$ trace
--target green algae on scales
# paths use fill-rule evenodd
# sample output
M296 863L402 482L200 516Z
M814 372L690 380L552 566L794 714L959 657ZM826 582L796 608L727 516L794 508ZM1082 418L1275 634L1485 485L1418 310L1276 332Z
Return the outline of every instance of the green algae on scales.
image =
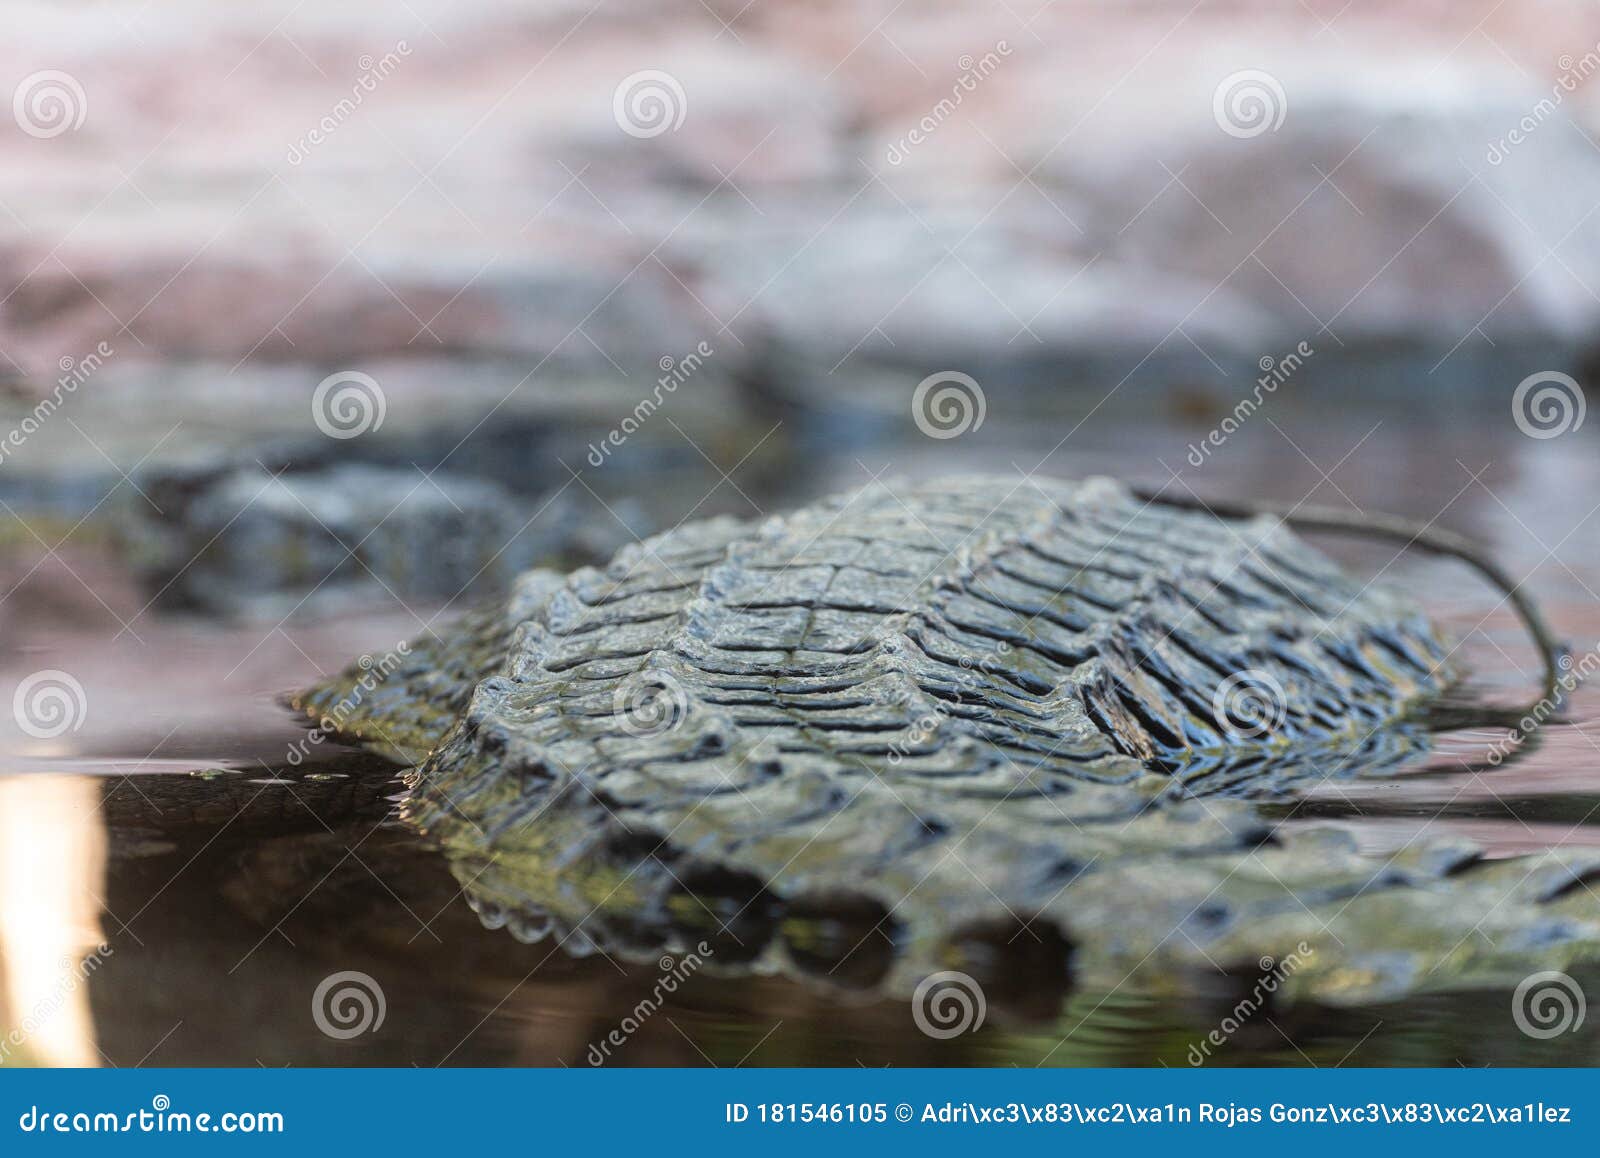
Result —
M1273 830L1247 798L1281 798L1301 783L1386 769L1426 748L1427 721L1457 677L1447 644L1407 598L1349 576L1274 517L1222 517L1135 495L1117 482L961 478L871 487L762 522L708 519L625 548L605 569L524 573L507 601L467 616L442 639L422 639L384 679L359 666L301 696L300 706L342 736L417 765L403 814L440 843L483 921L529 941L554 934L567 952L660 953L711 940L718 965L778 969L906 992L932 970L1031 953L1043 976L1182 989L1270 957L1299 962L1284 988L1345 1001L1468 984L1504 984L1600 951L1600 924L1583 880L1600 872L1600 853L1558 853L1490 864L1463 842L1417 842L1389 861L1366 857L1338 830Z

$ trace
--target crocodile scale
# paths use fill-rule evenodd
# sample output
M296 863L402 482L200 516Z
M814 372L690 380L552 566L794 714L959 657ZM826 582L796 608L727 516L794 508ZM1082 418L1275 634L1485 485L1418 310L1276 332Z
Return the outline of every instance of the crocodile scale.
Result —
M1076 972L1179 976L1196 966L1322 946L1300 982L1325 994L1406 990L1473 927L1497 948L1475 955L1474 975L1504 979L1539 945L1541 960L1589 952L1600 930L1564 909L1592 869L1581 855L1490 865L1461 843L1421 842L1386 862L1361 855L1340 832L1268 825L1252 798L1282 798L1303 782L1390 768L1427 744L1413 718L1454 681L1448 649L1421 611L1396 593L1352 578L1274 518L1224 519L1141 500L1113 480L1058 481L1013 477L879 484L762 522L708 519L623 549L605 569L525 573L506 604L470 616L450 639L417 643L407 666L363 696L350 695L357 669L306 694L314 716L341 702L338 732L419 764L404 814L440 842L483 920L528 941L554 934L568 951L657 950L714 934L724 959L908 987L970 937L1048 929L1073 951Z

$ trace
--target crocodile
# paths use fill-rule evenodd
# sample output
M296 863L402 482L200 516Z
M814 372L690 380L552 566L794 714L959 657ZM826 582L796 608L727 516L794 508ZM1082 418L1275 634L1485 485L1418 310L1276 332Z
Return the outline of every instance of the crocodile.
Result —
M1600 877L1600 852L1560 851L1496 861L1459 839L1419 839L1389 858L1363 854L1343 830L1276 823L1265 808L1327 778L1384 775L1427 751L1431 729L1462 719L1452 700L1463 676L1450 643L1404 594L1351 576L1276 516L1196 509L1101 478L1071 481L1015 477L877 483L765 521L710 518L625 547L606 567L524 573L504 600L469 614L445 637L421 639L385 679L357 665L297 698L323 729L412 766L401 813L442 848L482 922L527 942L551 938L570 954L675 952L709 937L719 967L779 971L906 994L932 973L954 967L1003 977L1016 954L1044 961L1031 975L1183 991L1216 976L1296 960L1284 987L1328 1001L1376 1000L1429 989L1512 984L1533 969L1573 966L1600 954L1600 918L1587 882ZM1521 596L1516 601L1542 641L1548 635Z

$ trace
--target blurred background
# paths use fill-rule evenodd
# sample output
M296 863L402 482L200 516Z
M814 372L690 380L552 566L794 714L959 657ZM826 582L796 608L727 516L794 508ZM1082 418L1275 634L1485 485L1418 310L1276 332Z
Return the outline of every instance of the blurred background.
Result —
M873 479L962 470L1126 477L1186 496L1256 498L1406 514L1485 539L1586 648L1596 639L1595 425L1584 421L1600 304L1600 10L1576 0L1178 2L710 0L44 3L10 0L0 62L0 335L0 682L5 771L32 774L0 882L11 1025L46 1007L63 1041L29 1035L47 1060L291 1060L310 1047L298 1036L262 1044L237 1006L227 1031L172 1004L167 982L218 949L192 940L221 919L184 889L228 842L327 815L320 804L230 826L249 789L207 811L139 804L146 780L199 771L277 787L296 730L274 698L368 652L437 630L527 566L598 562L634 538L719 512L756 518ZM1560 803L1507 818L1495 787L1457 786L1484 807L1442 819L1438 788L1357 826L1370 847L1393 847L1442 822L1504 853L1595 839L1578 818L1596 745L1575 726L1518 771L1517 791ZM1528 687L1537 670L1507 609L1451 567L1349 547L1351 563L1414 587L1455 631L1491 686ZM23 944L91 946L106 935L115 949L95 984L125 987L96 1037L82 990L18 965ZM803 1059L810 1039L764 1047L770 994L689 1045ZM589 1040L572 1026L463 1058L559 1061ZM158 954L138 934L158 896L189 915ZM260 890L301 895L256 865L229 909L259 912ZM104 857L140 869L19 910L76 872L97 883ZM420 1016L417 1041L353 1060L439 1060ZM272 935L259 987L301 961ZM831 1041L826 1002L784 1016ZM697 1060L661 1026L651 1059ZM1148 1062L1142 1038L1096 1058Z
M1599 15L1583 3L838 4L654 0L570 4L412 1L401 5L14 3L0 61L13 114L0 137L0 423L19 428L41 403L62 415L3 448L0 495L24 519L50 513L70 527L102 500L177 539L137 559L162 585L260 489L245 477L197 491L192 468L222 460L263 473L359 462L407 470L407 507L473 510L494 535L510 516L468 477L541 499L567 487L547 522L595 521L589 552L702 506L751 513L760 491L859 446L913 437L913 387L934 372L970 376L985 406L961 437L910 450L997 459L1066 473L1118 428L1174 430L1159 455L1180 476L1303 473L1308 466L1265 421L1250 422L1226 454L1195 446L1270 376L1270 418L1287 431L1303 413L1425 416L1430 431L1507 415L1513 388L1535 372L1581 377L1600 310ZM351 477L261 499L288 518L342 490L373 499L375 477ZM228 596L180 578L164 595L216 604ZM453 594L455 573L416 578L415 592ZM591 491L616 507L596 519L569 507ZM123 604L66 589L125 623ZM634 415L626 449L601 444ZM1145 454L1122 471L1167 474ZM1379 431L1375 459L1399 457Z

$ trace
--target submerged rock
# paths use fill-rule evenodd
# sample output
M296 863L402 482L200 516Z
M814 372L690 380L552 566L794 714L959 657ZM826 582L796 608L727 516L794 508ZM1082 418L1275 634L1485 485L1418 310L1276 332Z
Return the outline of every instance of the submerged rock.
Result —
M271 472L262 465L170 472L144 484L162 513L145 506L140 524L128 535L149 586L164 604L227 614L283 616L306 606L321 610L386 594L402 601L447 602L465 594L504 591L519 572L537 563L576 562L604 556L626 537L629 529L569 492L556 494L529 510L494 482L449 473L359 465Z
M1115 482L962 478L912 485L876 485L761 524L713 519L625 548L606 568L524 574L508 603L470 616L448 640L422 642L381 682L359 668L306 693L300 705L343 735L419 764L405 814L441 844L484 922L530 940L555 932L568 952L673 950L708 939L720 965L770 968L904 991L949 964L996 973L1019 942L1052 960L1029 970L1182 987L1197 973L1295 957L1290 985L1338 1000L1521 976L1530 965L1600 948L1600 926L1573 893L1600 860L1566 857L1482 866L1471 848L1420 843L1386 863L1359 854L1346 836L1321 830L1277 832L1245 798L1283 797L1301 782L1387 769L1427 746L1420 715L1454 680L1445 643L1408 599L1348 576L1272 518L1228 520L1139 499Z

